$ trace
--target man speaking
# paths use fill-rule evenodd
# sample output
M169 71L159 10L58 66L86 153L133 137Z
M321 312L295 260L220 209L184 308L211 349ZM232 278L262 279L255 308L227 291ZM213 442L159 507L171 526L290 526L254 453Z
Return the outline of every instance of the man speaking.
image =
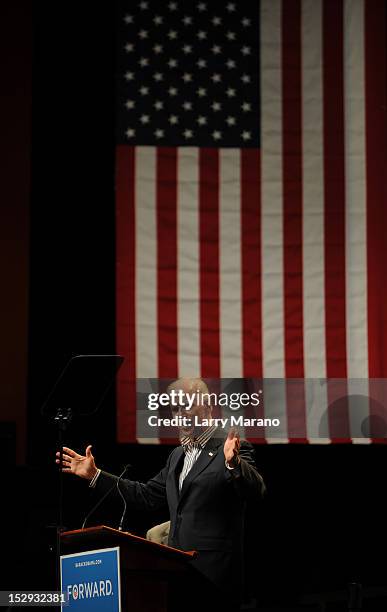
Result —
M207 427L195 427L194 423L211 421L211 405L199 400L187 410L181 405L172 407L176 413L184 410L184 414L191 417L190 422L180 429L180 445L171 452L163 469L146 483L124 479L120 480L120 488L127 502L140 511L168 508L171 523L168 544L182 550L196 550L198 554L191 564L216 588L209 589L205 597L208 604L216 591L218 599L216 604L236 609L243 593L243 558L244 518L247 501L262 498L265 488L262 478L256 469L253 448L249 443L240 440L236 432L230 431L226 437L214 424ZM119 478L97 468L89 445L84 456L65 446L63 454L63 471L85 478L102 496ZM168 387L169 392L182 390L184 394L196 393L198 398L208 394L208 388L201 379L187 378L177 380ZM201 595L196 605L202 605Z

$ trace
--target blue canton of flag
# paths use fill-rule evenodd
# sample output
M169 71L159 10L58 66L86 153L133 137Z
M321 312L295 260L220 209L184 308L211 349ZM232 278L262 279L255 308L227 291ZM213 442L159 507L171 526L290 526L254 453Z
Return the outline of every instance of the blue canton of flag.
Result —
M164 3L157 0L144 0L138 3L122 2L119 36L118 71L118 143L145 145L176 146L257 147L259 143L259 44L258 3L249 1L224 3L197 2L190 0Z

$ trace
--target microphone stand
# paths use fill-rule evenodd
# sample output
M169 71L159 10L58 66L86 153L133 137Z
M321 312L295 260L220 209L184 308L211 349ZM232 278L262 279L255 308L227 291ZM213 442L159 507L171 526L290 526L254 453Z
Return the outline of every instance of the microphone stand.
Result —
M87 522L90 517L112 491L117 487L118 490L121 496L123 497L119 488L119 484L121 480L126 472L131 466L130 464L127 464L115 483L102 497L102 498L98 500L97 504L95 504L86 516L82 524L81 529L84 529ZM125 507L125 513L126 511L126 502L124 498Z
M72 412L71 408L64 409L58 408L53 421L57 428L57 439L59 447L59 451L60 455L59 460L59 483L58 506L58 521L56 529L56 580L57 590L60 591L60 560L61 532L64 531L63 518L63 510L64 494L63 477L64 475L62 470L63 466L63 452L64 434L72 419Z
M117 489L124 503L124 508L120 521L119 525L118 530L121 531L123 530L123 526L124 520L126 514L127 506L127 502L120 488L120 483L121 477L120 477L117 482ZM128 465L127 465L124 472L123 473L130 467L132 466Z

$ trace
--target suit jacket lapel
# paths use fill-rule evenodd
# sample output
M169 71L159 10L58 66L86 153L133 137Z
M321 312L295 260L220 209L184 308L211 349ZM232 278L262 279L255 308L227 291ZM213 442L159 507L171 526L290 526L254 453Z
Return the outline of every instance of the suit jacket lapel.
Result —
M187 493L193 481L211 462L216 456L223 441L221 438L217 438L213 436L207 443L205 447L184 480L179 500L179 505Z

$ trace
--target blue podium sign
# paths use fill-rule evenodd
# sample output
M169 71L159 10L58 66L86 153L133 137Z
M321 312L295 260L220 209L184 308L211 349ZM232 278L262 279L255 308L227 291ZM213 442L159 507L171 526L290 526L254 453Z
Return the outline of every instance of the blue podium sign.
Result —
M66 610L73 610L79 612L121 612L120 581L119 547L106 549L96 550L60 556L61 584L61 590L68 596L68 602L61 609Z

